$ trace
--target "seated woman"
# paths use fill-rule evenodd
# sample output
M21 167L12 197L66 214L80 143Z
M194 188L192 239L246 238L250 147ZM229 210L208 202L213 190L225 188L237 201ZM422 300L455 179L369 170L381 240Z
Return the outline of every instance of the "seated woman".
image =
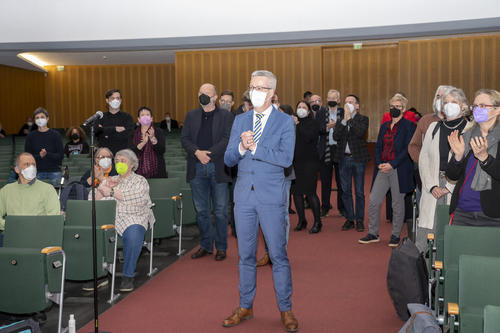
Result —
M447 167L450 156L450 147L447 139L451 132L456 130L461 134L473 125L465 119L465 114L468 106L467 99L464 93L461 89L453 88L443 92L441 100L443 113L445 118L437 122L431 123L425 135L419 159L419 172L422 183L422 195L420 201L417 238L416 244L420 251L425 251L427 246L427 234L435 231L436 226L435 219L435 214L436 206L449 204L452 192L455 186L455 182L448 179L445 175L445 171Z
M500 139L500 92L490 89L481 89L475 93L474 104L471 108L475 122L471 129L460 136L456 129L448 138L453 155L446 169L446 176L451 179L457 181L450 203L450 213L452 213L452 223L457 225L478 226L493 226L500 227L500 207L499 203L500 191L500 151L498 143Z
M66 135L69 141L65 145L64 152L68 158L70 155L87 154L89 153L89 146L85 139L85 133L81 127L73 126L67 130Z
M95 154L94 168L95 178L95 187L99 186L102 182L110 176L116 176L117 174L113 162L113 153L108 148L102 147L97 150ZM91 180L91 173L89 168L80 179L80 183L86 187L90 187L92 183Z
M152 125L153 118L151 109L144 106L138 109L138 120L140 125L136 130L133 137L133 143L132 148L139 160L139 165L136 173L143 176L146 178L167 178L166 172L165 161L163 155L165 152L165 137L162 131Z
M134 152L128 149L124 149L117 152L115 156L116 168L119 175L109 178L98 186L96 194L96 200L116 200L116 211L115 226L117 233L123 238L123 251L124 255L123 276L120 286L120 291L125 292L134 290L134 273L141 250L147 228L155 222L155 219L151 208L152 204L149 193L149 184L145 178L135 173L139 163L137 157Z
M317 142L319 135L319 123L313 118L311 110L308 104L304 101L300 101L296 107L296 136L295 151L293 163L296 179L293 194L294 201L299 219L297 225L294 230L299 231L306 228L307 224L304 207L304 195L306 196L312 210L314 218L314 224L310 230L311 234L321 232L322 224L320 217L320 206L319 199L316 193L317 185L317 175L320 165L319 156L317 148Z
M405 208L404 200L405 194L413 191L415 187L413 175L413 164L408 154L408 145L415 131L415 126L411 121L404 118L403 112L407 106L407 99L399 94L395 94L391 99L389 103L392 120L387 122L383 123L380 129L375 149L375 160L374 179L370 195L368 212L369 222L369 233L358 241L363 244L379 242L379 237L378 233L380 224L380 207L384 199L386 192L390 189L392 198L393 220L392 234L388 245L392 247L398 246L400 241L400 234L404 222Z

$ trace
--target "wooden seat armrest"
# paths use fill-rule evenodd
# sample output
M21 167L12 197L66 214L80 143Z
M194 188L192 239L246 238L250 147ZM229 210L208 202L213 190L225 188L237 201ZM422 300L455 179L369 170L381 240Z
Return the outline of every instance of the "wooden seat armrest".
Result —
M458 316L459 314L459 305L456 303L448 303L448 312L450 315L454 315Z
M441 261L435 261L433 267L434 268L440 270L444 269L443 268L443 262Z
M41 250L41 253L44 254L50 254L55 252L62 251L62 247L58 246L53 246L49 247L46 247Z

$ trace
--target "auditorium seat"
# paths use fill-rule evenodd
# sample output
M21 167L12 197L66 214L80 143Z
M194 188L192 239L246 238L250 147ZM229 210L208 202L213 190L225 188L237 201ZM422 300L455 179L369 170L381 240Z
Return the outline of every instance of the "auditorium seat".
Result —
M63 305L65 266L65 255L62 249L63 239L63 218L60 214L56 216L6 216L6 221L4 235L4 247L0 248L0 303L0 311L15 314L28 314L45 310L50 307L53 302L59 304L59 313L58 332L61 332L61 325Z
M499 282L500 272L500 257L491 257L468 255L460 255L459 262L458 304L451 304L448 306L450 310L449 323L450 331L455 332L458 325L458 333L474 333L483 332L483 317L486 305L500 306L500 286ZM499 326L496 327L498 333Z
M447 303L456 303L458 299L458 291L459 259L461 255L471 255L500 257L500 228L492 227L484 227L450 226L445 226L444 237L444 252L442 270L437 270L437 277L436 294L442 293L444 298L436 304L436 308L442 304L443 306L443 315L437 318L443 324L447 314Z

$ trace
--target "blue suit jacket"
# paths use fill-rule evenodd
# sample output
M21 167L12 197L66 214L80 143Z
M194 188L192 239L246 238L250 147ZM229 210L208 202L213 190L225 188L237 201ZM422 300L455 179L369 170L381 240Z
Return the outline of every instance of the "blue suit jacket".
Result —
M273 108L268 119L254 155L248 150L242 157L239 151L240 137L241 133L253 129L253 116L255 111L250 111L236 117L232 128L229 142L224 157L225 164L230 167L238 165L238 173L234 193L234 199L236 203L243 202L248 198L253 187L259 202L264 204L283 205L286 199L284 169L290 166L293 160L295 141L295 128L293 118Z
M408 151L408 146L413 135L416 127L412 122L404 118L399 121L398 129L394 138L395 159L388 163L397 171L400 193L408 193L413 191L415 187L413 162L410 158ZM390 121L382 123L375 148L375 156L374 181L378 171L378 165L382 163L383 138L391 123Z

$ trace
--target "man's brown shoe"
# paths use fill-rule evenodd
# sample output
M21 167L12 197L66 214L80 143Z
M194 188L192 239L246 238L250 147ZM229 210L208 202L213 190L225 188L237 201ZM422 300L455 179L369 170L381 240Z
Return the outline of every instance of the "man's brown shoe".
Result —
M281 319L283 326L284 330L288 332L294 332L298 331L298 322L296 318L294 316L292 311L291 310L289 311L282 311L281 314Z
M197 259L205 256L208 255L212 254L212 252L208 252L208 251L200 247L197 252L193 253L191 257L193 259Z
M266 252L264 256L259 260L257 262L256 266L259 267L264 266L270 264L271 264L271 262L269 254Z
M225 327L231 327L235 326L239 324L244 320L248 320L253 318L253 309L247 309L239 307L233 311L233 314L224 320L222 326Z

